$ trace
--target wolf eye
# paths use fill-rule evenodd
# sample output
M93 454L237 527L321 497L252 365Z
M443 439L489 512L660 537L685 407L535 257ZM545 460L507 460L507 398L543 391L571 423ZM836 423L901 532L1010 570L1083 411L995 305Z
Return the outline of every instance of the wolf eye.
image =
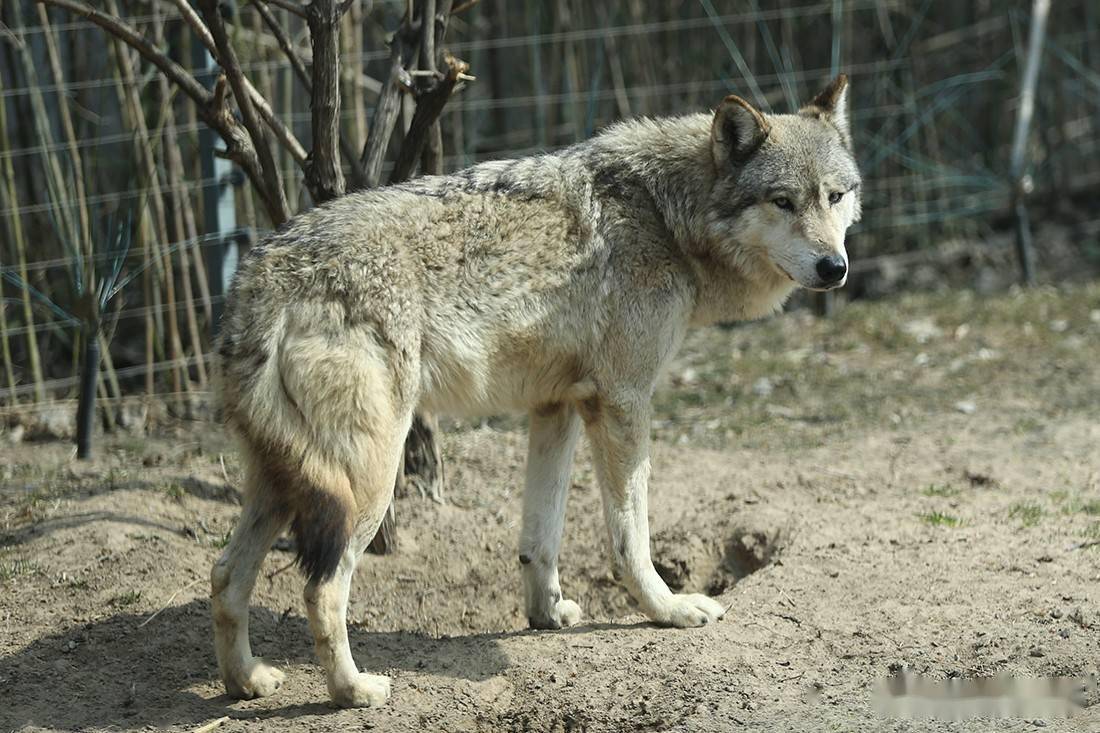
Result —
M794 206L790 199L786 197L778 197L780 198L773 199L772 203L779 208L786 211L793 211Z
M831 192L828 198L830 205L835 205L843 198L844 194L843 192Z

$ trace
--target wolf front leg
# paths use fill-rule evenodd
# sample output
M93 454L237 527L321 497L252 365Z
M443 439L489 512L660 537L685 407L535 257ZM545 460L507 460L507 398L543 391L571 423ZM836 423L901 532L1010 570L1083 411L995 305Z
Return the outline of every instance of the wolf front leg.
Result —
M648 479L650 468L648 451L650 416L648 396L631 395L612 400L602 397L588 401L585 416L593 448L594 460L601 488L605 515L613 558L629 591L649 618L657 624L679 627L700 626L723 617L724 607L703 594L673 594L654 568L651 560L647 504Z
M519 556L524 581L526 610L531 628L556 629L577 623L581 615L580 607L573 601L562 598L557 565L573 456L580 429L580 418L570 405L553 405L531 412L529 424L529 443Z

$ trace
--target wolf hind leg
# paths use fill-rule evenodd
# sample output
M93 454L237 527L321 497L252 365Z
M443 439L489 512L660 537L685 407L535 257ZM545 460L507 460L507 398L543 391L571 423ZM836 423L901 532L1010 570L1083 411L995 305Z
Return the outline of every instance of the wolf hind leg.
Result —
M281 685L285 677L283 672L252 655L249 638L249 601L259 569L273 541L286 524L283 518L275 511L266 497L256 491L249 491L245 508L226 548L211 570L211 595L216 654L220 673L229 695L240 700L270 695Z
M355 489L358 511L351 537L332 576L313 579L305 586L304 597L318 659L325 671L328 690L334 703L342 707L373 707L385 703L390 695L390 681L388 677L360 672L352 655L348 638L346 618L350 588L355 569L364 551L378 530L391 499L405 437L411 423L412 414L410 409L403 418L387 426L382 426L369 438L365 438L365 450L355 475L349 476Z
M532 411L529 423L529 443L523 506L523 521L520 542L520 560L524 582L526 611L530 628L557 629L575 624L581 619L581 610L576 602L562 598L557 564L562 535L570 472L581 423L575 409L568 405L556 405L549 408Z

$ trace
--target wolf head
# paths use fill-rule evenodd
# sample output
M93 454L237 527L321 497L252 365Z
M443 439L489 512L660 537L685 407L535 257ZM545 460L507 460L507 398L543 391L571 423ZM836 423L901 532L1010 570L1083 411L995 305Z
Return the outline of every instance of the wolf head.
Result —
M828 290L845 284L849 264L844 242L846 229L861 217L860 177L852 151L847 106L847 78L841 74L796 114L775 115L763 114L738 96L728 96L716 109L711 130L711 145L716 174L709 204L707 226L709 237L733 263L748 275L779 275L809 289Z

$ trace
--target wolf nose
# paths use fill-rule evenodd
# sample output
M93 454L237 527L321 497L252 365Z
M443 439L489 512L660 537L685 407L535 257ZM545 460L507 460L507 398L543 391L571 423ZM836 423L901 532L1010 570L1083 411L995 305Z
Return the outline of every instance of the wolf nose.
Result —
M834 255L823 257L816 262L816 272L825 284L831 284L836 283L843 279L847 272L847 266L843 258L839 256Z

